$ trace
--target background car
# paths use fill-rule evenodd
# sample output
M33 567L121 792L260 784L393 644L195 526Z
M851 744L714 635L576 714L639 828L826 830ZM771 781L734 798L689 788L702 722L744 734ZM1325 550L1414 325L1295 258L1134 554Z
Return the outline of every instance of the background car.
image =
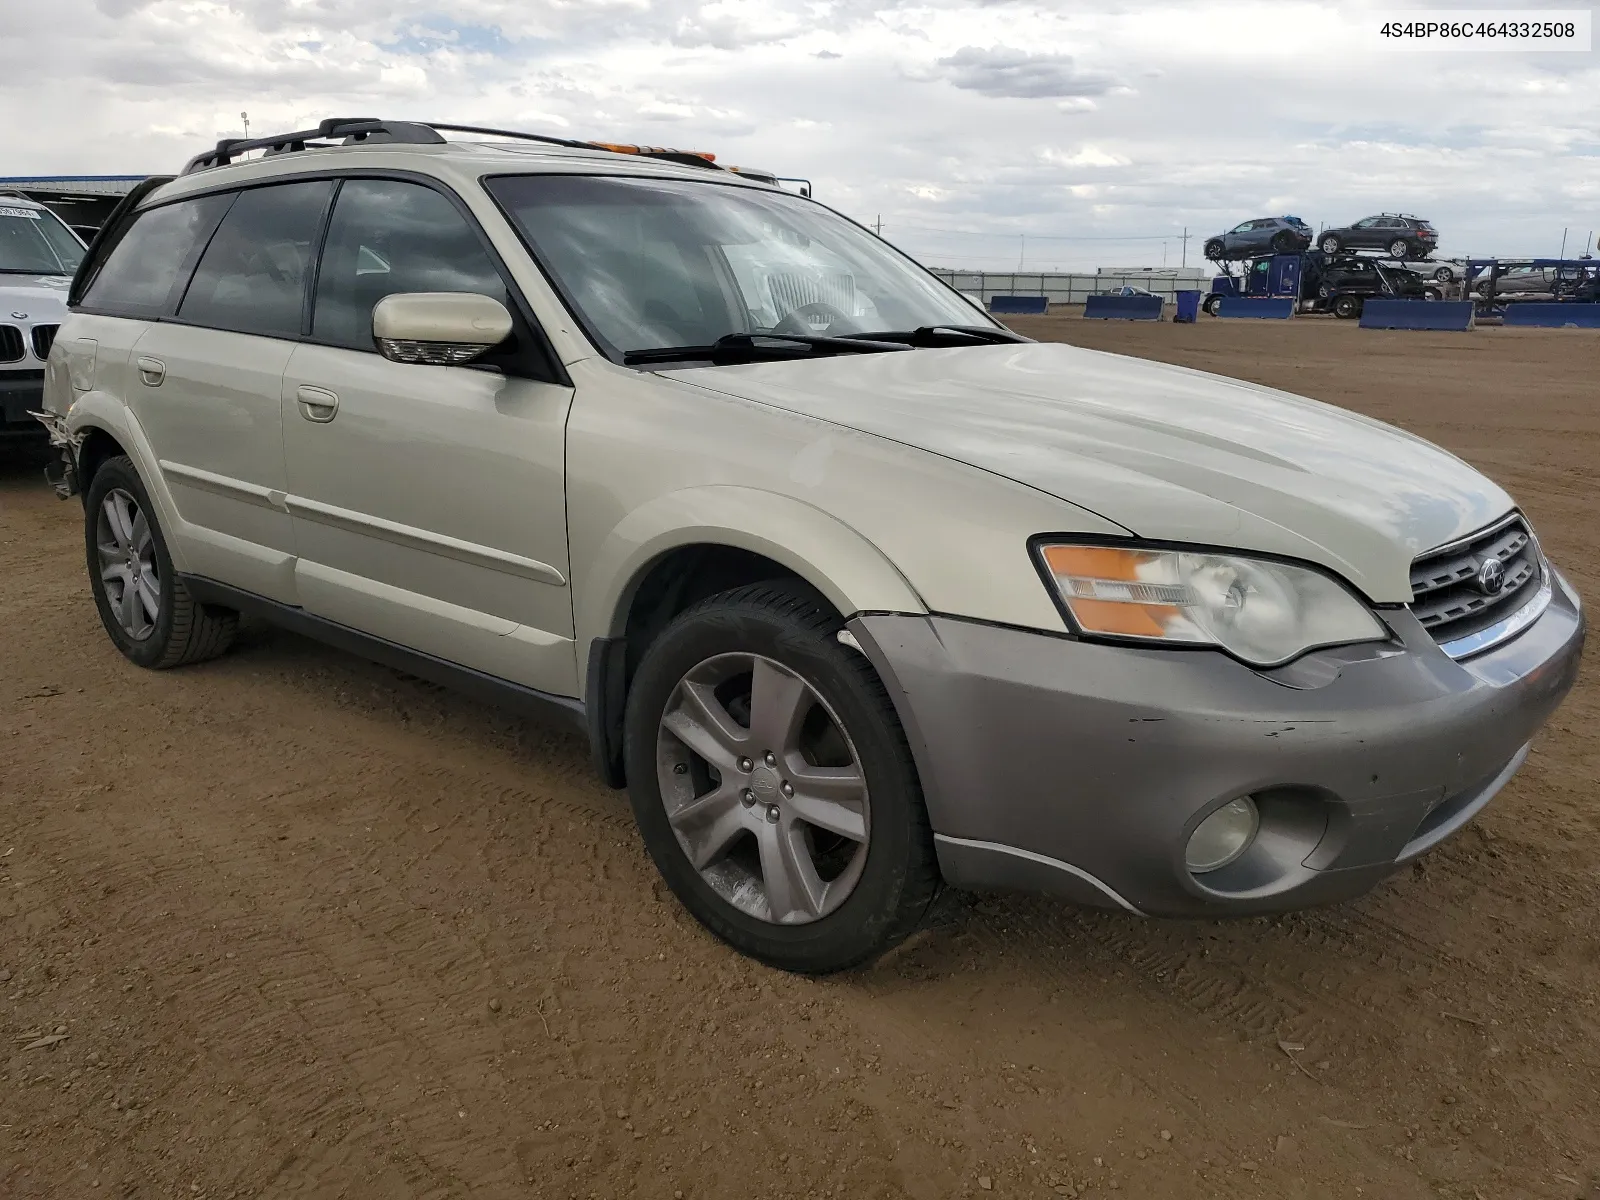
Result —
M1321 267L1315 282L1315 294L1321 308L1343 318L1359 317L1365 299L1373 295L1436 300L1443 298L1439 286L1417 271L1356 255L1344 255L1331 259Z
M1522 298L1545 296L1556 297L1574 294L1593 278L1594 269L1525 265L1504 265L1494 284L1495 295ZM1490 269L1485 269L1473 280L1472 289L1480 298L1486 294L1489 286Z
M1301 251L1309 247L1313 236L1311 228L1300 218L1288 215L1248 220L1226 232L1207 239L1204 245L1205 258L1213 260L1240 259L1267 252L1290 253Z
M74 233L45 206L19 195L0 194L0 443L45 441L45 429L28 414L40 407L46 358L59 324L66 315L67 286L84 253L84 245Z
M1437 247L1438 233L1426 219L1400 214L1381 214L1364 218L1347 227L1325 229L1317 238L1318 247L1326 253L1333 254L1348 250L1384 250L1396 259L1425 258Z

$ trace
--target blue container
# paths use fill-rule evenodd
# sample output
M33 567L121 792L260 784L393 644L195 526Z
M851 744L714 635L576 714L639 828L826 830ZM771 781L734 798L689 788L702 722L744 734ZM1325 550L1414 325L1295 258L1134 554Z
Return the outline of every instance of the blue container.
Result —
M1048 310L1048 300L1047 296L1003 295L991 296L988 306L988 312L1000 314L1022 314L1045 315Z
M1091 295L1086 299L1083 317L1092 319L1161 320L1163 301L1161 297L1152 295L1121 296L1117 295Z
M1200 307L1202 296L1202 292L1198 290L1178 290L1176 294L1176 309L1173 321L1180 323L1192 323L1196 321Z

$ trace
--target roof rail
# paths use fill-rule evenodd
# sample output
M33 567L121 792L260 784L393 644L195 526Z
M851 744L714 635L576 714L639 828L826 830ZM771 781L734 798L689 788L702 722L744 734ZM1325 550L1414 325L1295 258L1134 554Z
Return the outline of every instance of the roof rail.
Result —
M236 157L253 150L262 150L268 155L332 148L336 145L367 145L383 143L426 145L446 144L442 132L469 133L531 141L577 149L625 153L718 170L713 154L581 140L495 128L437 122L407 122L368 118L332 118L321 122L316 129L277 134L255 139L221 139L212 150L191 158L180 174L186 175L210 168L229 165Z
M335 118L322 121L316 129L274 135L253 139L221 139L213 150L196 156L189 161L181 173L185 175L213 167L228 165L238 155L258 149L274 154L304 150L310 148L327 148L331 144L314 139L344 138L344 145L383 142L418 144L443 144L445 139L428 126L410 122L392 122L371 118Z

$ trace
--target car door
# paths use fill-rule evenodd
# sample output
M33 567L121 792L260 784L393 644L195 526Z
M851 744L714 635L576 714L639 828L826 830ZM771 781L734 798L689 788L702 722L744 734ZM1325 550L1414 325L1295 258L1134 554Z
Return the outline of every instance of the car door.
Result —
M548 693L578 695L568 570L563 466L565 421L573 394L559 368L537 351L542 342L479 229L447 191L414 180L351 178L341 182L326 235L315 287L310 338L293 351L281 387L289 500L297 549L296 586L305 611L416 651ZM507 303L514 315L514 345L473 365L439 366L393 362L377 352L372 334L372 309L384 295L419 292L478 292Z
M132 348L132 408L148 437L182 523L179 530L189 571L286 603L295 603L293 527L285 505L286 477L282 435L282 376L301 331L313 247L333 190L329 181L295 181L250 188L236 193L194 269L172 318L150 324Z
M1351 259L1342 264L1335 278L1335 291L1340 294L1367 295L1376 290L1377 282L1376 272L1370 263L1359 259Z
M1382 236L1382 231L1377 228L1379 218L1365 218L1355 223L1351 228L1349 237L1346 241L1347 246L1357 248L1372 248L1378 245Z
M1225 249L1230 253L1248 251L1251 245L1250 238L1250 232L1254 225L1254 221L1246 221L1228 232L1224 237Z

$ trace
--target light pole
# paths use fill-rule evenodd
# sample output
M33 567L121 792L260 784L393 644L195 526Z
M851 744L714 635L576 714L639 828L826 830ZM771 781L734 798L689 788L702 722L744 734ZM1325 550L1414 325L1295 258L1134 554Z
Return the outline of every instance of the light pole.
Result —
M242 111L240 115L243 122L245 140L249 140L249 118L247 112Z

